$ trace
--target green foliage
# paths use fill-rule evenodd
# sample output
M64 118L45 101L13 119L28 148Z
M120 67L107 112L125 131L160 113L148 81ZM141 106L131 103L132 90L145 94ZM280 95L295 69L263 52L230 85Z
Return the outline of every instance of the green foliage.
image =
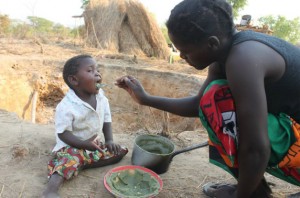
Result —
M232 5L233 13L233 15L235 19L239 16L239 12L247 5L247 0L228 0L226 1Z
M71 30L71 34L75 36L73 37L79 37L84 38L88 35L86 35L86 30L85 25L82 25L78 27Z
M0 15L0 36L10 36L16 38L25 39L29 38L38 37L42 38L45 40L51 40L51 38L56 40L59 39L66 39L66 38L70 39L82 37L84 36L84 30L85 32L84 26L82 27L70 28L53 22L43 18L32 16L28 16L29 23L23 21L10 19L7 15Z
M82 0L82 4L81 8L83 8L83 9L88 5L89 1L90 0Z
M270 15L266 16L259 18L259 22L260 22L265 25L266 25L273 31L273 35L280 38L295 44L300 41L300 18L298 17L291 20L287 19L283 16L277 15L279 16L275 16L277 17Z
M24 23L17 23L11 27L11 31L10 33L13 37L23 39L33 37L34 33L34 31L32 27L28 24Z
M7 34L9 31L11 25L11 21L8 16L9 15L1 15L0 13L0 34Z
M163 26L162 24L160 28L166 41L168 44L172 43L170 40L169 35L168 37L168 32L167 28L165 24L163 24Z
M27 17L29 21L30 21L33 28L38 32L50 32L53 28L54 23L53 22L43 18L33 16L29 16Z

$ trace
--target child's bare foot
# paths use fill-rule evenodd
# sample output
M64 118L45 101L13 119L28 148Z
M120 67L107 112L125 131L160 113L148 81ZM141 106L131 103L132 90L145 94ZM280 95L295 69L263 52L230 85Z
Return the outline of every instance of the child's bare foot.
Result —
M42 198L60 198L58 193L52 192L45 192L48 190L44 191L43 196L42 194Z
M60 198L60 197L58 193L59 188L63 182L63 177L55 173L51 176L46 189L43 193L42 198Z

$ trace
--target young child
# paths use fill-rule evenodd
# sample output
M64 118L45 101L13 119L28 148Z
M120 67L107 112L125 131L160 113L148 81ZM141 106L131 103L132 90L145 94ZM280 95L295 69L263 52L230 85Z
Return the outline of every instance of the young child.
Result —
M131 76L125 76L118 79L116 84L127 91L138 104L146 105L182 116L195 117L200 117L203 125L207 129L210 141L209 152L210 162L222 168L232 174L237 180L237 185L221 184L208 184L202 189L207 196L220 198L235 197L245 198L250 197L271 197L271 191L264 177L264 173L267 172L279 178L300 187L300 154L299 150L300 140L300 92L300 48L276 37L251 31L245 31L237 32L233 20L231 6L224 0L183 0L172 11L167 23L168 32L171 40L180 53L181 58L185 59L187 63L199 70L208 68L208 75L198 94L194 96L179 99L154 96L147 93L137 79Z
M47 187L43 194L44 197L58 197L58 190L64 180L68 180L77 175L80 170L89 168L105 166L119 162L128 152L127 148L114 143L113 139L111 123L111 114L108 100L105 96L101 88L102 77L98 70L96 61L90 55L79 55L68 60L65 64L63 70L63 78L65 82L70 88L67 94L57 106L55 116L56 144L53 150L54 158L48 163L49 175L49 182ZM98 136L102 131L105 139L104 145L100 140Z

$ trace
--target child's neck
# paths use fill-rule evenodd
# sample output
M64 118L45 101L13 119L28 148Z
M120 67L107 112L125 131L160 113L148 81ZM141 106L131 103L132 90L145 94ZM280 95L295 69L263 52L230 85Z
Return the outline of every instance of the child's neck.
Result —
M96 95L94 94L89 94L81 92L79 92L75 90L74 90L77 96L83 101L89 104L92 108L96 110L97 103L96 99Z

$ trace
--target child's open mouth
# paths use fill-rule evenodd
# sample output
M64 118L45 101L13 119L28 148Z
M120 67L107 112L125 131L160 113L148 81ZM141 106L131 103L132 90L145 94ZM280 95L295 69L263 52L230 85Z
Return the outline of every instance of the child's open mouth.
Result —
M96 83L95 85L97 90L99 90L99 89L104 87L108 85L101 83Z

